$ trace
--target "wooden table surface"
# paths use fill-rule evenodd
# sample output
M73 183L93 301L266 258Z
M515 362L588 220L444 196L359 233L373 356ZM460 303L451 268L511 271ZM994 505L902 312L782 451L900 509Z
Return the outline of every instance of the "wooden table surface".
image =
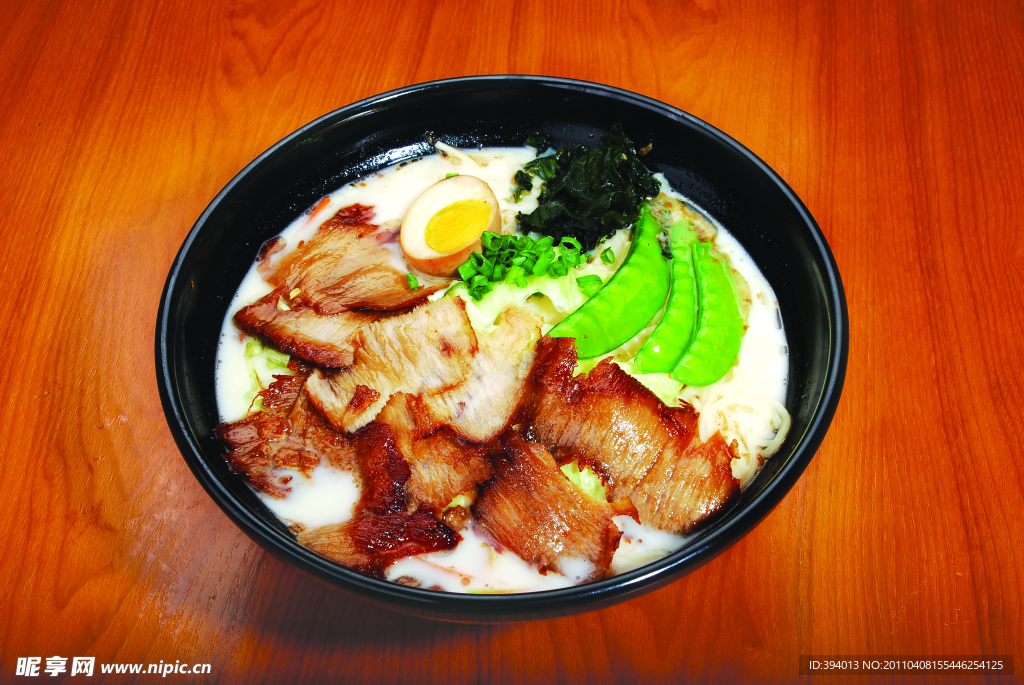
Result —
M385 4L316 1L12 2L0 3L0 141L0 210L9 252L2 264L3 361L0 365L3 505L0 545L0 681L14 680L18 657L94 656L98 663L209 662L212 674L171 679L213 682L586 683L799 680L798 655L1014 655L1024 675L1024 493L1022 387L1024 276L1024 6L1019 2L816 2L701 0L581 3L462 1ZM278 139L324 113L378 92L431 79L489 73L543 74L596 81L642 93L686 110L738 139L780 173L813 212L836 255L850 304L851 346L843 399L822 448L791 493L752 533L707 566L664 589L609 609L558 620L499 626L450 625L383 611L312 580L263 552L234 526L193 479L170 436L157 392L152 346L159 295L174 254L203 208L239 170ZM915 682L987 679L962 675L906 678ZM850 676L809 678L850 683Z

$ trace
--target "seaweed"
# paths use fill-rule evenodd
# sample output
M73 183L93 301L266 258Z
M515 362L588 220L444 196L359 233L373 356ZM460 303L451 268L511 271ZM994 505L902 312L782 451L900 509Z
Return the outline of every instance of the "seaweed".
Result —
M557 243L565 236L576 238L584 251L592 250L599 242L619 229L632 227L637 221L643 201L659 194L660 184L640 161L632 142L624 133L621 124L614 123L610 132L601 136L600 145L592 149L582 145L572 148L561 148L527 163L515 176L517 200L525 192L531 192L534 176L545 182L539 194L537 209L529 214L517 213L517 219L523 232L534 232L553 237ZM548 139L538 135L529 137L528 143L539 150Z

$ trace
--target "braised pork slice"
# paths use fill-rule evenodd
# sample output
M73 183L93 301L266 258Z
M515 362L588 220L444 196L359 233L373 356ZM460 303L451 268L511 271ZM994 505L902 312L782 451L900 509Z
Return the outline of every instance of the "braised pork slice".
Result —
M536 344L540 336L542 318L522 307L511 305L501 313L495 330L478 335L479 349L472 362L467 381L452 389L436 393L424 393L414 399L414 409L421 434L429 434L441 426L447 426L462 438L477 443L492 443L508 426L526 391L525 381L529 374L536 356Z
M230 449L225 456L231 469L240 475L256 490L281 499L290 491L288 484L293 476L275 474L275 469L288 468L308 476L324 457L337 468L350 469L354 466L352 450L346 437L333 430L309 405L302 386L313 369L294 360L288 364L296 375L278 375L267 389L259 393L264 409L237 421L216 426L215 433Z
M444 392L455 388L467 380L479 344L460 297L448 297L422 305L409 312L364 325L350 340L353 351L352 365L326 376L318 372L310 376L305 386L310 399L335 428L352 432L372 421L395 392L415 394Z
M613 497L629 496L658 459L670 440L679 439L688 443L696 431L697 414L690 408L669 408L640 383L609 361L602 362L587 375L572 376L577 360L575 345L571 338L544 338L540 342L536 361L519 417L532 437L538 442L569 450L586 461L596 461L606 477Z
M289 435L284 447L290 447L289 443L301 445L303 450L325 458L330 465L339 470L352 471L357 470L358 465L354 448L348 436L333 429L311 404L304 389L300 393L288 417L290 425ZM278 451L278 462L282 459Z
M372 208L356 204L341 209L321 226L315 236L306 243L282 257L268 269L265 280L289 295L289 300L293 309L312 307L319 315L333 315L349 309L401 310L425 302L430 295L448 284L411 289L405 273L392 265L390 252L381 244L395 237L392 233L369 223L373 216Z
M539 569L543 573L554 570L577 582L593 581L606 576L622 533L612 520L613 516L624 514L636 517L636 511L629 500L623 498L611 503L595 500L571 483L560 470L546 447L525 441L514 429L510 429L500 438L505 453L495 457L495 477L482 486L473 509L476 519L496 541Z
M707 442L692 441L683 449L678 449L679 441L672 441L659 460L630 496L645 523L659 529L686 534L692 531L698 524L709 521L724 511L727 506L740 497L739 485L732 476L731 461L734 455L720 433L715 433Z
M453 549L461 540L461 536L449 527L437 520L430 511L420 510L414 513L391 514L382 516L360 516L345 523L322 526L299 534L298 542L312 551L348 568L384 580L386 568L400 558L424 553Z
M721 437L702 443L695 443L698 415L689 404L676 409L665 406L655 395L609 360L604 360L587 375L572 376L577 360L575 346L570 338L543 338L538 345L538 357L527 385L527 395L516 418L530 439L559 448L559 457L578 458L595 465L608 484L611 497L630 497L639 512L641 522L675 533L688 534L723 511L739 494L739 485L728 466L734 455Z
M415 505L422 503L439 512L445 508L456 495L470 490L493 475L493 469L488 454L488 447L463 441L446 426L428 437L419 437L410 403L411 396L396 392L377 416L376 422L390 426L394 435L398 449L405 457L411 473L407 486L407 493L411 503Z
M392 429L387 425L374 423L354 435L351 440L359 465L362 493L351 520L304 531L298 535L298 542L309 549L346 567L383 579L386 567L401 557L454 548L462 537L436 519L431 508L423 506L410 513L406 488L410 475L410 468L399 449Z
M398 448L393 432L388 426L373 424L351 438L358 459L361 485L361 496L355 508L356 515L375 515L379 516L396 513L406 513L409 509L406 488L410 475L410 470L408 464Z
M253 303L244 307L235 314L234 319L241 329L264 340L280 350L323 368L333 369L350 366L353 361L353 348L348 343L349 338L364 325L385 317L386 313L363 310L347 310L331 315L320 315L311 307L280 309L277 303L287 295L285 288L279 288Z
M287 434L289 426L286 417L270 412L257 412L238 421L219 425L215 429L216 436L228 447L229 451L225 456L230 468L247 482L255 490L277 498L283 498L289 490L286 479L283 483L274 474L277 464L275 457L277 443Z

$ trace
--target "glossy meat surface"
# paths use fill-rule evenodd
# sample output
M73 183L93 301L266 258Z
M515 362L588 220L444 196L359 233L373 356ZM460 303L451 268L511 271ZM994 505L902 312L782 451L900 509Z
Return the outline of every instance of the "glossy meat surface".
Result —
M298 534L298 542L309 549L346 567L382 579L386 567L401 557L454 548L461 539L458 534L437 520L431 507L423 506L414 511L409 510L406 486L410 478L410 468L399 449L391 428L383 424L375 423L358 432L352 439L362 483L362 495L355 507L354 518L345 522L318 527Z
M275 474L275 469L288 468L307 475L324 459L337 468L350 469L354 467L354 457L348 439L331 428L316 411L311 409L302 386L312 369L293 360L289 365L297 374L275 376L275 381L265 390L259 393L265 410L253 413L238 421L219 425L214 432L229 450L225 457L233 471L239 474L257 491L279 498L284 497L290 489L288 485L293 476Z
M348 309L365 308L379 310L401 310L425 302L429 295L448 284L411 289L404 273L393 266L390 253L382 244L394 237L392 233L368 222L373 218L372 208L359 205L352 205L341 209L322 225L314 237L283 257L269 268L264 280L287 293L295 308L312 307L319 315L332 315ZM294 296L289 295L296 290L300 291Z
M667 407L654 394L608 359L601 362L588 374L572 377L577 362L575 348L570 338L542 338L538 348L538 358L528 383L527 396L516 419L530 439L558 448L560 458L580 457L584 462L592 463L606 480L612 497L630 497L638 510L641 522L678 534L688 534L724 511L739 495L739 484L728 467L733 454L719 435L703 444L695 443L698 414L688 404L678 408Z
M531 371L536 355L536 343L540 337L541 318L524 308L513 305L502 311L496 330L478 335L479 348L471 363L467 380L454 388L437 393L424 393L415 398L415 412L422 433L429 433L441 426L447 426L462 438L479 443L491 443L506 429L523 398L526 390L525 381Z
M382 318L387 315L380 312L361 310L344 310L332 315L320 315L312 307L298 307L291 309L280 309L278 304L287 294L284 288L279 288L253 303L242 308L234 315L234 320L241 329L268 342L278 349L322 368L340 368L350 366L353 360L353 349L348 342L350 337L364 325Z
M487 446L469 443L461 439L445 426L428 437L419 437L410 404L410 396L403 393L395 393L378 416L376 422L388 425L394 434L398 450L404 455L411 473L407 486L408 497L413 504L424 504L437 511L443 510L456 495L470 490L478 484L490 478L493 472Z
M340 430L354 431L372 421L394 392L404 392L412 394L442 392L453 389L467 380L478 342L461 299L453 297L427 303L405 313L365 325L351 339L354 353L352 366L329 375L317 373L309 377L306 388L311 400L334 427ZM359 391L360 386L373 391L377 396L370 399L366 391Z
M544 572L556 571L577 582L593 581L606 576L622 533L611 518L619 514L637 515L635 510L626 498L611 503L595 500L571 483L560 470L545 446L526 442L513 428L502 435L503 454L495 456L495 477L483 486L473 509L477 520L495 540Z

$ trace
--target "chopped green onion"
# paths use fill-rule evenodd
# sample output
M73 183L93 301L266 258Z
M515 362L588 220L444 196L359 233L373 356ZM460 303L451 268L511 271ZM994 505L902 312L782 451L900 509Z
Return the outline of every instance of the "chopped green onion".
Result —
M546 273L547 269L554 259L554 250L549 248L548 250L541 255L531 269L534 275L540 275Z
M489 277L493 272L494 266L493 262L485 257L480 256L480 263L477 268L477 273Z
M566 264L560 259L553 262L549 267L547 272L550 277L555 278L565 276L568 272Z
M454 176L458 176L460 174L457 172L453 172L451 173L447 173L445 177L445 178L449 178Z
M527 278L546 274L553 278L566 276L571 268L578 267L592 259L581 252L580 242L573 237L565 236L555 246L555 239L551 235L535 240L526 235L507 235L485 232L480 237L481 251L471 253L466 261L458 267L458 275L465 283L471 298L478 300L492 290L491 283L507 281L526 288ZM585 281L594 292L602 286L599 278L595 281Z
M615 254L611 248L607 248L601 253L600 257L602 262L606 264L610 264L614 263L615 259Z
M589 297L592 297L599 291L603 284L601 278L595 274L591 274L576 279L576 282L582 292Z
M406 274L406 278L410 289L414 290L419 288L419 283L417 277L412 273L410 272Z
M578 254L581 250L581 245L578 240L570 236L566 236L561 239L560 243L560 247L572 249Z

